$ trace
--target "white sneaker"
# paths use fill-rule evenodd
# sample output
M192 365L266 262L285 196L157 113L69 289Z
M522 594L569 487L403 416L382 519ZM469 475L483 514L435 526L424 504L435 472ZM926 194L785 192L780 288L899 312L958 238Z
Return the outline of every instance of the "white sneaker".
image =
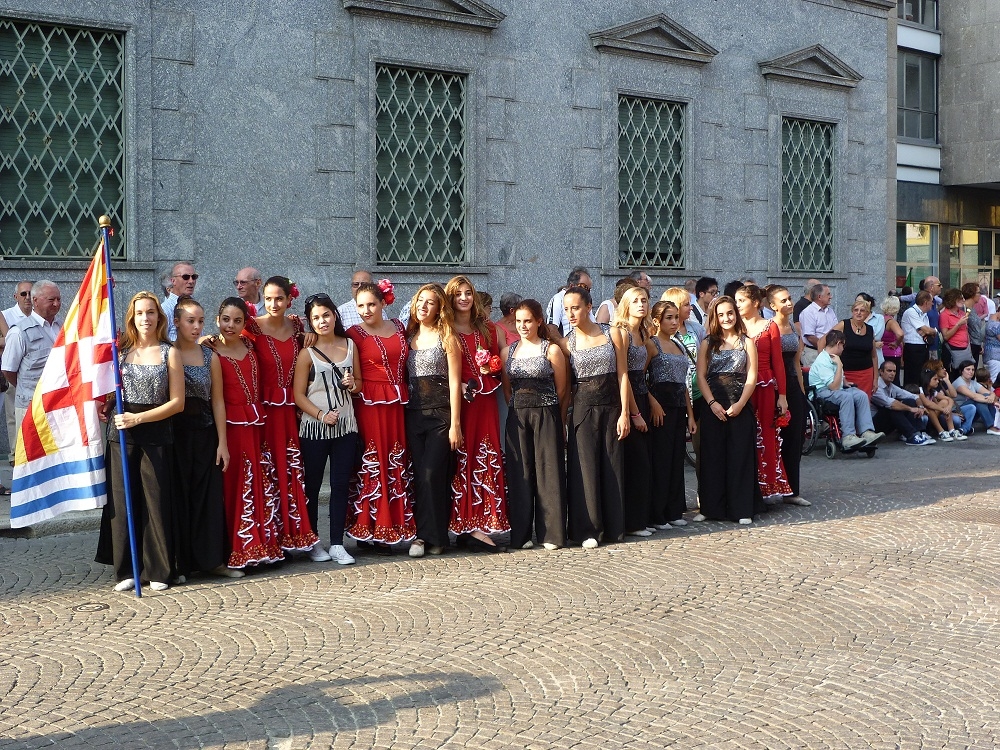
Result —
M677 527L682 527L688 525L688 523L684 518L680 518L670 522L671 525Z
M149 584L149 588L154 591L162 591L167 590L169 587L168 583L152 581Z
M865 443L865 440L861 437L854 435L847 435L842 438L842 445L845 450L851 450L859 447Z
M331 545L329 549L329 556L340 565L347 565L355 563L355 558L348 553L343 545Z
M132 578L127 578L120 581L113 587L113 590L117 592L124 592L134 590L135 586L135 580Z
M525 545L522 545L521 549L526 550L532 549L534 547L534 543L530 540L529 540L523 544Z
M949 443L947 442L952 442L955 440L952 436L951 431L947 430L940 432L937 439L942 442Z
M593 549L598 547L598 541L594 538L588 538L583 541L581 545L584 549Z
M315 562L324 562L329 561L333 558L322 548L320 542L316 542L310 549L308 554L311 560Z
M559 549L559 546L553 543L543 542L543 548L548 551L554 551Z
M673 527L670 523L665 523L667 524L656 524L655 527L656 529L662 531L669 530Z
M937 442L937 440L931 437L928 433L924 432L917 433L924 438L926 444L933 444Z
M741 525L749 525L753 523L752 518L740 518L738 522Z
M652 532L647 529L643 528L635 531L627 532L625 536L647 537L652 535Z
M415 540L410 545L408 552L408 556L415 558L423 557L425 553L425 543L421 540Z
M956 441L963 441L968 439L968 435L964 434L959 430L957 429L952 431L952 435Z
M865 430L861 436L867 446L874 445L885 437L885 433L872 430Z
M702 522L708 519L707 518L706 516L700 513L697 514L697 515L693 517L692 521L695 522Z

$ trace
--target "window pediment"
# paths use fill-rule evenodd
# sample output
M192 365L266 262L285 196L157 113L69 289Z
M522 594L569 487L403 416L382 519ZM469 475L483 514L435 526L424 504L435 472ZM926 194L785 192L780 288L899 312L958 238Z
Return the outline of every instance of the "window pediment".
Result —
M501 12L481 0L343 0L343 7L350 12L368 15L390 17L405 21L429 23L488 32L496 28L506 16Z
M719 51L665 15L659 14L622 25L591 33L590 37L596 49L618 54L665 60L690 65L701 66L710 62Z
M821 45L814 45L768 61L763 61L758 64L762 75L768 78L777 78L810 85L824 86L842 89L853 89L864 78L861 74Z

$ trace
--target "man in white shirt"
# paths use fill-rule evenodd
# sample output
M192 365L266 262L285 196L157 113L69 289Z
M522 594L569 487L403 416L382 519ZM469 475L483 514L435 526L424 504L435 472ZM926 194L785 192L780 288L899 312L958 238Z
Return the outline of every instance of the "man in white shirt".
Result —
M174 321L174 312L179 296L193 296L195 288L199 275L191 264L184 262L174 264L170 277L171 285L171 291L162 305L167 322L167 333L170 341L175 341L177 333Z
M0 368L15 392L15 427L19 426L30 403L46 361L61 327L61 322L55 318L61 307L60 289L53 281L39 280L31 288L32 313L18 321L8 334Z
M337 311L345 330L353 325L361 324L361 318L358 313L354 296L360 286L365 283L375 283L372 274L366 270L359 270L354 273L351 280L351 299L348 301L338 306ZM391 319L385 306L383 309L383 319L387 320Z
M569 325L565 317L563 302L566 290L572 286L581 286L589 290L592 290L592 280L588 270L583 267L575 267L568 276L566 285L555 294L548 302L545 313L547 323L557 326L562 336L567 336ZM591 319L596 322L596 311L591 309Z
M803 366L809 366L815 361L817 354L825 347L824 336L837 325L838 321L836 313L831 306L832 294L828 285L818 284L812 288L810 295L812 302L801 313L799 319L802 335L802 339L805 346L801 356Z
M261 303L261 295L262 279L260 271L251 267L241 269L236 275L233 283L239 297L247 306L250 314L253 318L264 312Z
M937 334L935 330L929 323L928 312L934 304L932 294L927 291L920 291L915 298L915 304L904 312L901 319L901 325L904 334L903 343L903 365L904 385L919 385L920 381L921 368L930 355L926 337Z
M10 327L31 313L31 293L32 281L22 281L16 285L14 293L15 305L3 310L0 319L0 356L2 354ZM15 388L10 386L4 394L3 406L7 432L9 449L12 459L15 445L16 431L14 397Z

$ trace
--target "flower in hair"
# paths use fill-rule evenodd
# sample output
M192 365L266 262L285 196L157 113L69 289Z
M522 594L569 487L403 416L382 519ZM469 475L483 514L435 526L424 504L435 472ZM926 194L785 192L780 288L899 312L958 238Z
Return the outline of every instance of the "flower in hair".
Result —
M394 292L394 287L388 278L383 278L377 282L377 286L382 292L385 304L392 305L395 299Z
M290 286L290 298L294 300L300 296L300 292L295 282L288 278L288 282Z

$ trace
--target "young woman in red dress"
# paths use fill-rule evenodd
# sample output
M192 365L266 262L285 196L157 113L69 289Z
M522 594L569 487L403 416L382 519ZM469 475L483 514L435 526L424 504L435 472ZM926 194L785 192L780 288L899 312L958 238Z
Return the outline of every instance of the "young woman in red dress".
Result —
M278 495L269 473L264 470L261 452L264 419L260 396L259 363L249 340L241 336L249 313L244 301L236 296L222 301L216 321L219 333L204 340L218 356L221 371L226 427L226 438L230 456L230 465L223 474L223 493L228 567L237 570L253 565L275 562L283 559L277 524Z
M510 531L506 508L506 493L496 392L501 384L500 375L501 367L498 340L501 333L489 319L477 297L474 285L465 276L455 276L448 283L444 291L452 314L445 317L445 341L456 340L461 351L464 400L461 416L461 426L464 444L457 452L456 472L452 484L452 513L450 530L459 536L467 535L469 548L492 552L501 550L488 534Z
M388 552L388 545L413 540L416 534L411 495L412 471L405 430L404 407L408 400L408 390L405 378L406 359L409 349L403 325L397 320L383 320L383 308L393 300L391 284L383 279L380 286L369 282L361 284L355 292L355 300L361 321L347 329L347 336L354 342L361 370L354 387L356 393L355 410L362 447L361 467L348 504L348 535L359 541L372 542L384 552Z
M301 348L302 321L297 318L286 317L286 312L297 292L290 280L282 276L273 276L266 281L263 288L264 315L247 319L247 330L254 336L255 349L260 367L261 392L265 419L263 429L262 457L271 475L271 479L278 491L278 507L277 518L280 548L287 551L309 551L311 559L320 562L332 559L319 544L319 538L312 529L308 518L303 469L301 460L293 385L295 361Z
M781 450L780 428L776 420L777 414L784 415L788 411L785 368L782 354L780 329L773 321L763 318L761 310L765 298L762 290L754 284L748 284L735 291L735 299L738 311L746 327L747 336L753 340L757 351L757 382L751 398L751 403L757 418L757 475L762 497L772 503L781 502L781 498L793 494L786 476Z

